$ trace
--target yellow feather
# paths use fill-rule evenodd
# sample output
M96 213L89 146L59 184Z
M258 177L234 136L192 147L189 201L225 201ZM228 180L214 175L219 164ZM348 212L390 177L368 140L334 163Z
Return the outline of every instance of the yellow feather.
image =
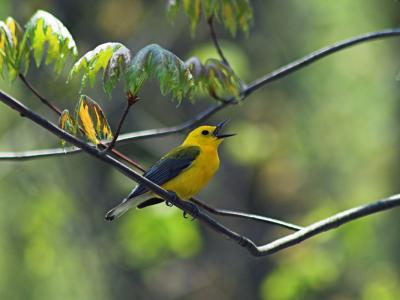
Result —
M216 127L214 126L201 126L189 133L189 134L181 146L197 146L201 149L200 153L190 166L179 174L179 175L162 185L164 189L175 192L181 199L186 200L197 194L211 179L219 168L220 162L218 154L218 148L223 139L219 139L212 134ZM206 131L210 133L207 135L202 135Z
M161 185L164 189L175 192L182 200L187 200L197 194L210 180L218 169L220 164L218 153L218 148L224 138L231 135L220 135L219 132L223 125L222 123L219 127L213 126L201 126L191 131L179 148L180 151L187 146L193 149L193 146L200 148L200 152L190 165L190 166L180 172L177 176ZM106 215L106 220L112 220L121 216L133 206L135 196L128 196L122 203L111 210ZM173 157L177 151L175 149L170 152L163 158ZM151 193L150 196L155 197L159 197Z

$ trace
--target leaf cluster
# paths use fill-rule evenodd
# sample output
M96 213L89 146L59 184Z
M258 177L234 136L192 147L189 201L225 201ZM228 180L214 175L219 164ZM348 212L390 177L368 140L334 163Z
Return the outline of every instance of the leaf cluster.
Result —
M103 70L103 87L106 93L109 95L119 79L124 79L127 91L136 96L144 84L153 75L159 82L162 95L171 94L174 99L181 101L190 91L193 84L192 80L192 76L189 70L181 59L171 52L155 44L148 45L142 49L133 57L128 49L123 45L119 43L107 43L98 46L93 50L87 53L75 63L70 73L70 78L74 77L82 73L82 79L81 84L83 88L88 80L92 85L95 81L97 73Z
M20 74L26 74L28 70L31 56L32 55L38 68L41 64L44 55L46 64L54 63L54 68L57 74L61 72L68 57L76 58L78 54L76 45L71 35L66 27L56 18L52 15L44 11L38 10L25 25L25 32L22 28L13 18L9 17L4 21L0 21L0 74L2 77L6 68L11 82ZM45 50L47 44L47 50L45 54Z
M227 66L222 62L213 58L207 59L203 65L198 57L190 57L185 63L188 67L193 75L196 92L202 94L207 93L214 98L219 99L227 97L233 97L239 100L241 91L241 82L239 78L232 70L229 66Z
M207 19L212 18L213 17L219 21L227 28L233 37L236 34L239 27L243 32L247 34L253 19L253 12L249 0L168 0L167 7L167 15L170 20L173 20L179 11L181 9L189 20L192 34L194 34L202 15Z

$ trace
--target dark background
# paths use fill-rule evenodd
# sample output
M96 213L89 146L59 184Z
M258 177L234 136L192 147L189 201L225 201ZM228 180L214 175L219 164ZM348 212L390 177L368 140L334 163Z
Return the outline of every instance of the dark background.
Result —
M84 154L67 157L0 164L0 299L262 299L284 300L295 299L345 299L387 300L400 298L399 224L398 211L394 210L357 221L269 257L255 258L239 246L199 224L182 218L179 210L162 205L142 211L133 210L112 225L103 220L104 213L127 194L134 184L120 173ZM345 209L399 192L399 84L395 79L400 70L399 43L394 38L365 44L340 52L257 91L244 104L221 111L209 121L213 124L230 117L230 131L240 134L222 144L220 153L222 164L220 171L198 198L215 206L257 213L305 225ZM392 0L300 1L252 1L255 13L255 22L247 39L242 33L233 39L221 25L216 26L222 43L234 69L248 82L323 46L358 34L399 25L400 4ZM186 59L194 53L203 58L215 56L205 23L200 24L195 38L191 38L187 21L181 14L172 27L165 19L165 1L104 0L100 1L32 1L0 0L0 17L13 16L23 25L37 9L44 9L59 17L75 38L81 55L99 44L110 41L120 41L134 52L150 43L157 43ZM199 99L195 104L185 103L178 107L169 98L160 95L157 83L153 81L146 84L140 96L143 100L134 107L124 127L124 132L178 124L189 119L212 102L207 99ZM57 147L61 144L55 137L0 104L0 151L15 151ZM63 108L73 109L78 99L78 82L65 83L66 73L55 79L50 67L35 68L32 64L27 76L42 93ZM133 142L118 149L147 166L183 140L183 134L169 137ZM261 244L286 234L286 230L239 220L224 220L234 229L249 236ZM84 91L102 105L114 129L124 106L122 83L110 100L97 85ZM32 96L21 83L10 84L1 80L0 87L53 121L55 117Z

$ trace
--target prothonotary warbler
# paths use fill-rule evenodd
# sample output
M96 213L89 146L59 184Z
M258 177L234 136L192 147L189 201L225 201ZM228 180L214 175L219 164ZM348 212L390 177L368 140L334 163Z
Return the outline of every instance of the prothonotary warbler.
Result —
M169 191L175 192L180 199L184 200L188 200L199 192L209 181L218 169L220 164L218 153L218 148L224 138L232 136L235 134L222 134L221 131L227 121L223 121L216 126L201 126L191 131L181 145L169 152L146 171L143 175L145 177ZM111 221L120 216L132 207L134 203L133 199L140 196L146 196L151 198L139 204L137 208L142 208L151 205L163 202L164 200L153 194L144 186L138 184L132 191L119 205L112 209L106 214L105 219Z

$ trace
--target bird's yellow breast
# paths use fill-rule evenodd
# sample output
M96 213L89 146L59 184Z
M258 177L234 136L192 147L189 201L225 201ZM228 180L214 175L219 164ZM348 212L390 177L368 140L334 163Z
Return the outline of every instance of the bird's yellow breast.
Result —
M213 176L218 169L220 163L217 150L216 148L212 147L209 148L203 147L200 153L193 163L185 170L177 176L171 180L162 185L163 188L167 190L173 191L182 199L186 200L192 197L198 193L209 181Z

